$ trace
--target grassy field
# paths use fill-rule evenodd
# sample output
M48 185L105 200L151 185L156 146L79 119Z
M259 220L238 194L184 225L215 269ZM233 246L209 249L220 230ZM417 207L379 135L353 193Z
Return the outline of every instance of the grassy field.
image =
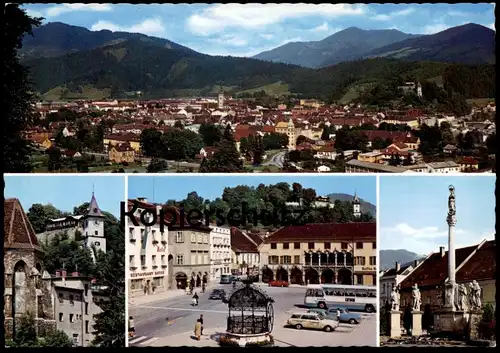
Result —
M263 90L269 95L281 95L281 96L290 94L288 84L283 83L280 81L274 83L259 87L238 92L239 93L252 93L252 94Z
M74 92L70 92L64 87L58 86L50 90L41 96L45 101L72 100L82 100L80 99L89 100L101 100L110 97L110 89L104 89L100 90L91 85L87 85L82 87L82 93Z
M339 104L346 104L350 103L354 99L358 98L360 93L371 88L374 84L370 83L360 83L362 84L357 83L350 86L348 90L344 95L339 101Z

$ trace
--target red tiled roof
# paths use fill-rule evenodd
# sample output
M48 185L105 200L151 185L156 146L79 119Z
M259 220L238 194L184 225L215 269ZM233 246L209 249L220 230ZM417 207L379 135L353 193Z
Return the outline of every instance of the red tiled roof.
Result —
M104 139L127 142L132 141L138 142L139 140L138 136L134 134L126 134L120 135L115 134L111 135L108 135L104 137Z
M235 227L231 227L231 247L234 252L245 253L257 253L259 252L257 247L259 243L255 244L252 240L254 239L250 235L246 235L241 231Z
M377 138L384 139L384 140L388 138L395 142L412 143L416 143L418 139L410 132L393 131L375 130L360 130L361 133L367 136L369 141L372 141Z
M267 133L271 133L275 132L275 127L273 126L266 125L262 128L262 132Z
M448 254L447 250L443 256L438 252L431 255L407 277L401 282L401 289L405 289L409 290L416 282L419 287L440 286L448 276ZM471 255L473 251L477 248L477 245L458 249L455 250L455 257L456 269L467 257Z
M42 251L40 247L33 228L20 202L17 198L12 198L4 200L4 249L30 249L40 251Z
M279 241L304 241L308 240L315 241L344 241L369 240L376 241L376 223L372 222L368 223L316 223L299 226L287 226L280 229L270 235L264 242L269 243Z
M459 282L469 282L473 280L479 281L482 280L490 280L496 278L496 245L494 240L485 242L476 252L464 265L464 266L457 271L456 276L456 280Z
M477 160L472 157L466 156L465 156L460 160L459 164L473 165L477 165L480 163Z

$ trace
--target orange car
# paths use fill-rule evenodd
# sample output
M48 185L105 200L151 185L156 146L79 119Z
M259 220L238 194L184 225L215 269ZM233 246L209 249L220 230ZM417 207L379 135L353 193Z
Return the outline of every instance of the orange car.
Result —
M268 284L269 286L276 287L289 287L289 283L286 281L269 281Z

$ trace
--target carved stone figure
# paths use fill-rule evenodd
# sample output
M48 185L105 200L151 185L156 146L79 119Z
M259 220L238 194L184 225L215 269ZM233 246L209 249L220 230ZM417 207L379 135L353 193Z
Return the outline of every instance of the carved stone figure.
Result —
M449 212L448 213L449 216L453 216L456 214L455 197L454 187L451 184L449 188L450 193L448 203Z
M459 284L458 287L458 292L457 305L456 305L458 310L461 311L467 311L467 289L465 285L463 284Z
M394 286L392 287L391 298L391 310L395 311L399 311L400 303L399 287L398 286Z
M443 305L448 307L452 306L453 301L455 292L455 286L453 286L449 283L447 280L444 286L444 303Z
M412 291L412 299L413 297L412 310L415 311L420 311L421 303L421 294L417 284L414 284Z
M14 306L15 314L18 315L24 313L26 310L26 275L23 269L20 268L15 271L15 289Z
M469 291L470 289L469 295L469 299L471 310L477 310L481 309L482 305L481 300L481 288L476 280L472 280L474 281L469 284Z

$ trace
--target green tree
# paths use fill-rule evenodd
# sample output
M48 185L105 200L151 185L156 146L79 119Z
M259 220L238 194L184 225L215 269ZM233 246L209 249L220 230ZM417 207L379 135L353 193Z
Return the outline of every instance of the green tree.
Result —
M140 139L141 149L144 155L154 157L159 157L161 152L163 148L163 144L161 138L163 133L153 128L145 129L141 132Z
M62 157L60 149L56 147L51 147L45 152L49 155L48 162L48 170L51 171L56 171L61 169L63 161L62 162Z
M241 154L245 154L249 152L250 151L252 147L250 142L248 138L244 137L240 139L240 145L239 149Z
M44 347L51 347L70 348L74 346L73 342L71 340L66 333L60 330L50 330L47 335L42 338L40 346Z
M221 129L213 124L202 124L199 130L199 134L202 136L203 140L205 146L213 146L219 142L221 142L220 141L222 137Z
M3 144L3 158L4 172L17 173L30 172L34 169L30 159L33 150L31 143L24 138L24 132L34 119L34 114L32 106L33 96L28 70L19 63L18 51L22 46L22 41L25 34L32 35L32 28L40 25L42 18L33 18L28 16L25 10L21 9L18 4L4 4L3 8L4 18L3 63L3 79L4 83L3 96L3 129L4 133Z
M489 135L488 136L485 143L489 154L496 154L496 133L493 133Z
M31 346L36 345L37 341L36 326L35 317L32 312L25 312L17 321L15 327L15 333L14 340L17 346L23 347L27 347Z
M56 208L52 205L33 204L28 211L27 215L36 233L41 233L45 231L46 222L50 219L56 219L61 217L66 214L62 212Z
M156 158L153 158L148 165L147 169L147 173L155 173L166 170L168 168L168 164L165 160Z

